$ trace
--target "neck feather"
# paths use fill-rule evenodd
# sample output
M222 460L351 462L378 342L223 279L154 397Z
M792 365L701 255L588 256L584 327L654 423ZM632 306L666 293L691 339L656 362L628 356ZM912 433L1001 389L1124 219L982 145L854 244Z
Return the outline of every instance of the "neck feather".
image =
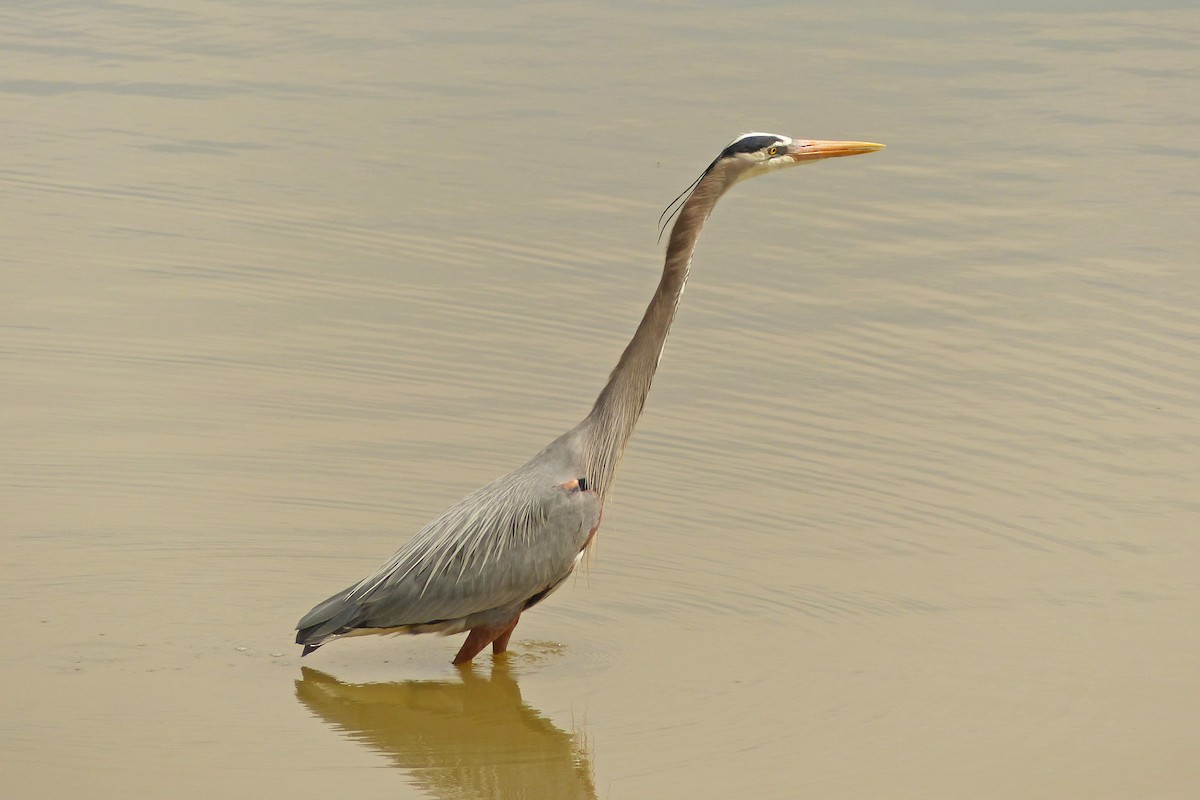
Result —
M656 290L634 335L622 354L588 416L581 424L587 477L603 498L608 494L620 459L642 411L689 274L694 249L702 228L718 200L730 184L721 165L714 165L702 178L682 206L669 238L662 275Z

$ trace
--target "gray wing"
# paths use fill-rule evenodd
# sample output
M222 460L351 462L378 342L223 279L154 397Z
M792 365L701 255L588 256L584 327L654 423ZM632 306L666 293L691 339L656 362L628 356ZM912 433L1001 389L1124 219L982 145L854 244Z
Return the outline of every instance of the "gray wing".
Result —
M360 628L410 628L412 632L440 631L450 633L472 626L469 617L491 611L520 610L526 602L552 590L572 572L579 554L600 520L600 499L594 492L561 487L558 476L540 469L530 469L531 464L476 491L434 519L375 573L315 607L298 624L298 642L313 645Z

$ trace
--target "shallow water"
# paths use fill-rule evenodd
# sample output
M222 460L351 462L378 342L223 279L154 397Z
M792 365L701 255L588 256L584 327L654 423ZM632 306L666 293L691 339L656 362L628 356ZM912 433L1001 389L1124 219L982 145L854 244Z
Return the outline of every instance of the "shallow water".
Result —
M492 7L179 2L165 5L70 3L3 10L0 296L1 578L10 634L1 658L0 766L12 796L765 797L1193 797L1200 786L1200 410L1200 146L1196 87L1200 12L1170 4L1057 4L960 12L938 3L830 8L551 4ZM815 165L738 187L710 220L663 364L586 571L521 622L509 660L460 672L447 664L458 642L434 637L341 641L300 662L290 627L315 602L368 572L445 505L524 460L584 414L640 316L661 265L654 222L661 208L739 131L887 142L883 153Z

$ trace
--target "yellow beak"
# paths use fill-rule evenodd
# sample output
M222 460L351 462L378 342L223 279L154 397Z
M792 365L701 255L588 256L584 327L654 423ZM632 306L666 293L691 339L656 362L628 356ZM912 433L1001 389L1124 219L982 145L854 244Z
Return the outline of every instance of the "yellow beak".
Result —
M787 155L797 163L827 158L857 155L873 152L883 149L885 145L871 142L841 141L794 140L789 146Z

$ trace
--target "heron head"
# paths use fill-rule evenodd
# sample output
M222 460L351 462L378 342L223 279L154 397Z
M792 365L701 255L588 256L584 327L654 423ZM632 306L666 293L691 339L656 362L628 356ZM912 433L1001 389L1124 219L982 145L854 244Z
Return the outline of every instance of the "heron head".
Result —
M712 199L708 209L720 195L739 182L765 173L822 159L869 153L882 149L884 145L875 143L848 141L801 140L780 135L760 132L752 132L740 135L724 148L697 179L668 205L659 218L660 237L683 207L695 194L706 178L710 178L705 191Z
M709 167L709 171L716 169L724 169L731 180L729 185L776 170L799 165L822 159L863 154L880 150L884 145L870 142L802 140L770 133L750 132L739 136L728 145Z

